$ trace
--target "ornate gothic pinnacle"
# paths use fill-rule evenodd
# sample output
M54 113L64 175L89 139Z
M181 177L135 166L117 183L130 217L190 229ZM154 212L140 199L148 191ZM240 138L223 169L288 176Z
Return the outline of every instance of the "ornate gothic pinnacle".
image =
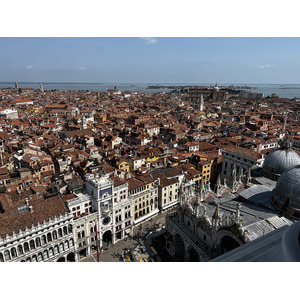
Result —
M217 206L213 216L214 219L219 219L220 217L219 204L217 204Z

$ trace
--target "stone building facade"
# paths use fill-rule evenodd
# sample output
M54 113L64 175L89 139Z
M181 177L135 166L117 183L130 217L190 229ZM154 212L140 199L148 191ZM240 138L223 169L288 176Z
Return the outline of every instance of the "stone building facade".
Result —
M264 155L259 153L252 150L239 147L229 147L223 150L223 158L221 175L221 179L226 181L228 183L232 181L232 172L235 167L236 173L237 178L245 176L247 173L248 169L252 169L257 167L261 167L264 161Z
M0 261L9 262L23 262L48 261L52 262L59 261L75 261L73 230L73 217L68 211L62 200L59 196L45 200L41 198L37 197L33 199L25 199L25 201L20 201L15 205L10 201L8 195L2 195L1 200L0 229ZM10 220L13 216L14 221Z

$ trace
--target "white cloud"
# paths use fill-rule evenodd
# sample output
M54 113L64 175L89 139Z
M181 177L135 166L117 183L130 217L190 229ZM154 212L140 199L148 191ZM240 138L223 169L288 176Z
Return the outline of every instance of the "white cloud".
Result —
M156 38L148 37L144 37L139 39L143 40L146 45L154 44L158 43L158 39Z
M33 67L30 65L29 65L25 68L30 69Z
M261 69L262 69L274 67L274 65L272 64L265 64L267 65L262 65L258 67Z

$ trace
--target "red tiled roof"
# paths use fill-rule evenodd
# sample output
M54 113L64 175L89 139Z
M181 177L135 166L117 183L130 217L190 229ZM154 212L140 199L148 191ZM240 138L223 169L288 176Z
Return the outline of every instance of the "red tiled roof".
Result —
M25 204L25 200L21 201L11 205L4 213L0 214L0 237L3 238L7 235L12 235L13 232L17 233L21 230L24 231L26 227L30 228L37 225L49 220L69 212L60 196L56 196L51 198L45 199L38 197L29 201L29 206L33 206L33 212L27 211L20 214L17 207ZM3 195L0 195L0 201L3 202Z

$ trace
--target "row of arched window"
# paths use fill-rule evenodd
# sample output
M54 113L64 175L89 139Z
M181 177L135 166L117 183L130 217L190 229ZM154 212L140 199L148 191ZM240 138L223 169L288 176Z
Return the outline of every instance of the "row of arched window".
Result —
M37 248L45 245L71 233L72 233L72 226L71 224L58 229L48 233L47 235L45 234L40 237L38 237L22 244L18 245L17 247L13 247L9 250L4 251L4 254L5 261L12 259L36 249ZM1 252L0 255L0 262L3 261L3 255ZM6 258L11 257L8 259Z
M55 247L50 247L49 250L45 250L40 252L39 253L27 258L26 261L33 262L37 262L46 260L74 246L74 242L73 238L71 239L66 241L54 246ZM16 250L13 247L10 251L5 249L4 253L4 257L2 253L0 253L0 261L3 262L5 258L5 261L8 261L15 257L17 257L12 255ZM26 260L22 260L23 263ZM20 244L18 247L21 246Z

